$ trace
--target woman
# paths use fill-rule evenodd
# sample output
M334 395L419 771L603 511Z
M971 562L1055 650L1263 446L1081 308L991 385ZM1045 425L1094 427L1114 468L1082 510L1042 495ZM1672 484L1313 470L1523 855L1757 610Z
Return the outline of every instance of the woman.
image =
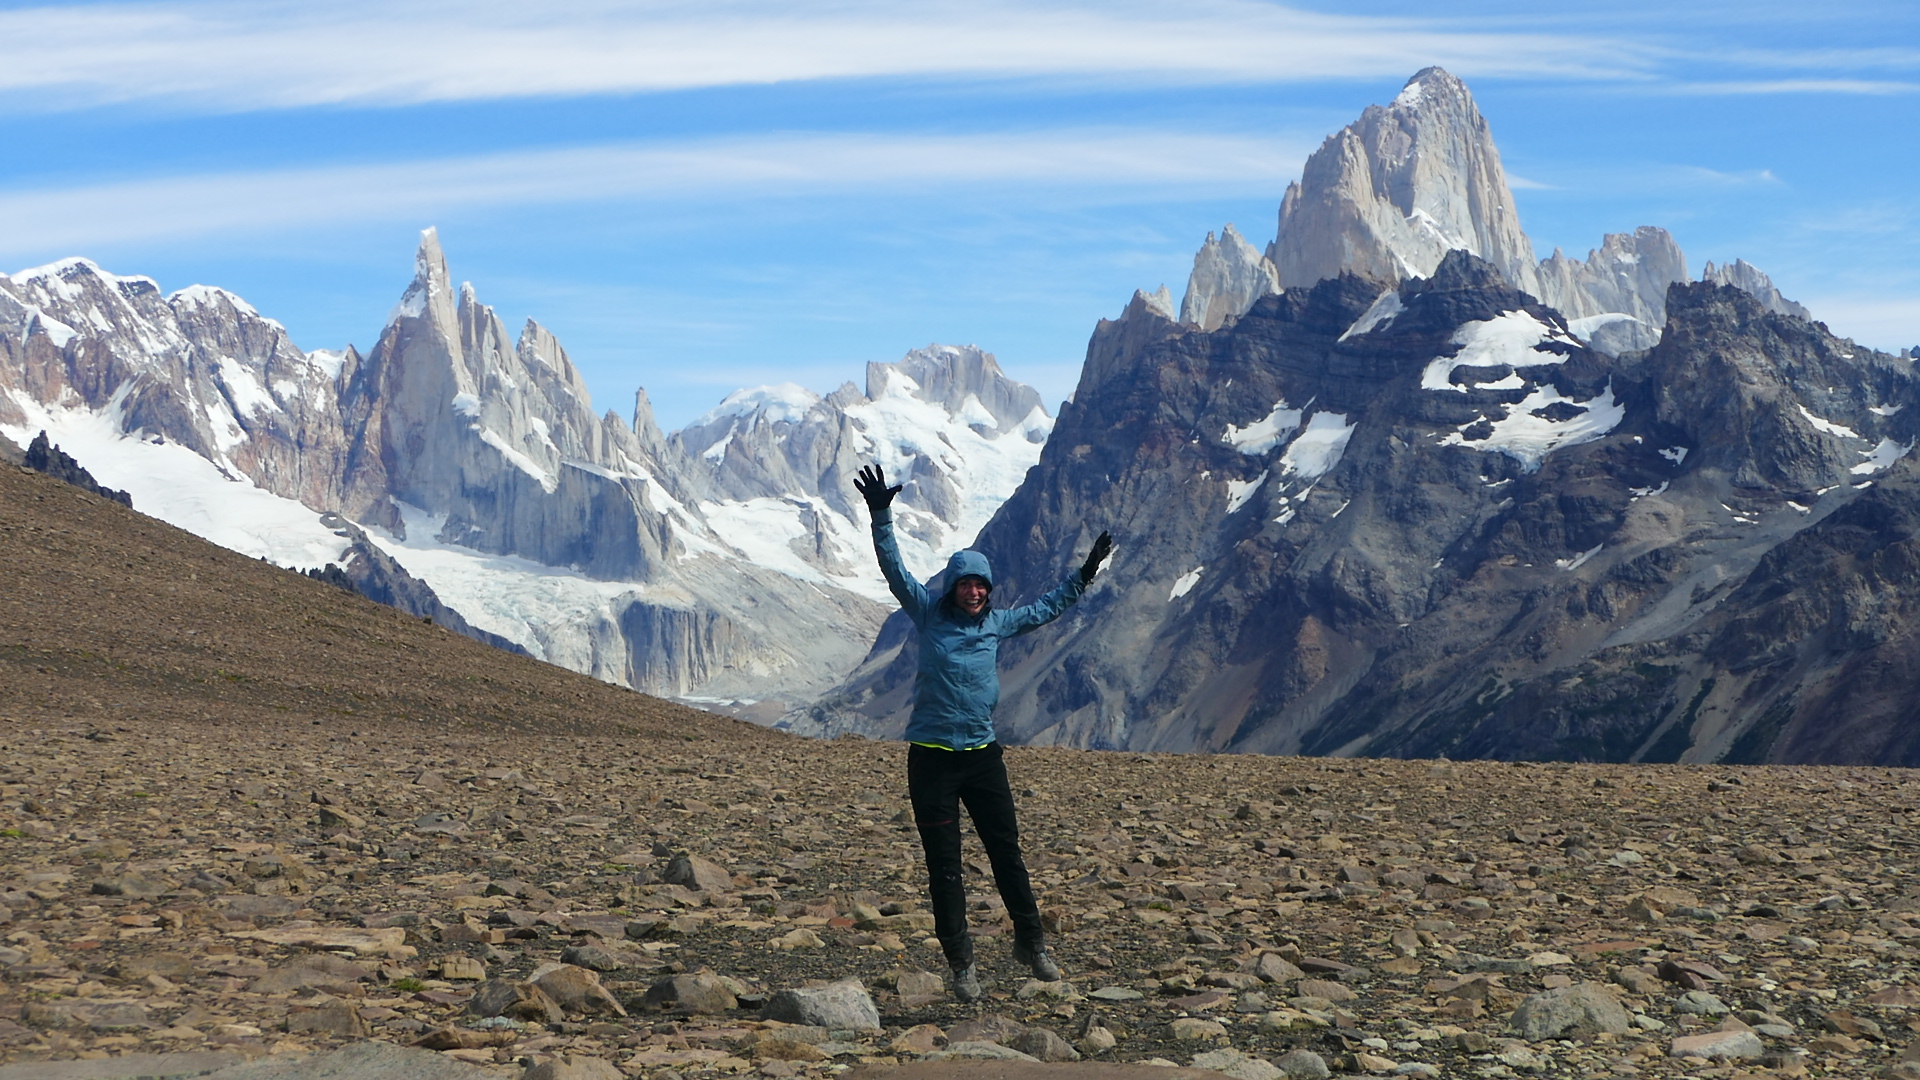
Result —
M924 851L936 931L952 974L953 993L965 1003L982 997L967 923L961 873L959 807L964 804L989 858L997 887L1015 928L1013 957L1045 982L1059 980L1060 970L1047 948L1036 901L1020 849L1014 804L992 715L999 697L997 650L1000 641L1046 625L1077 601L1113 548L1110 536L1102 531L1083 566L1036 603L1003 611L991 607L992 570L984 554L967 549L952 554L945 573L946 591L937 601L903 566L893 533L890 505L901 486L888 487L880 466L863 467L854 485L869 506L877 560L891 590L918 631L918 660L913 709L907 728L909 794Z

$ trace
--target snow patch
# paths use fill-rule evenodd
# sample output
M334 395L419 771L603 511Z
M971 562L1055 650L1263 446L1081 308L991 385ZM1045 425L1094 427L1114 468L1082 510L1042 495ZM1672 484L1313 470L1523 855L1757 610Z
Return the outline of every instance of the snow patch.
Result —
M217 362L218 373L238 416L250 416L265 412L269 413L282 411L278 402L266 388L257 372L232 357L220 356Z
M542 467L526 454L509 444L506 439L490 429L476 426L480 437L485 444L495 449L522 471L539 482L545 492L551 495L558 487L557 477Z
M1856 439L1861 438L1853 429L1824 419L1813 414L1803 405L1799 405L1799 411L1819 432L1838 437Z
M1200 579L1206 567L1202 565L1182 575L1174 582L1169 595L1169 602L1185 595L1193 589Z
M1392 319L1405 310L1397 290L1389 289L1381 294L1370 306L1337 340L1342 343L1354 337L1362 336L1391 323Z
M1868 411L1873 414L1882 417L1890 417L1901 411L1904 405L1894 405L1892 406L1873 406L1869 407Z
M1491 422L1493 432L1487 439L1467 441L1463 432L1481 421L1466 424L1443 438L1439 445L1461 445L1484 452L1502 452L1520 462L1528 472L1536 471L1545 456L1558 449L1601 439L1624 419L1624 406L1615 400L1610 381L1600 396L1582 403L1565 397L1551 384L1539 386L1522 401L1510 408L1502 419ZM1560 421L1534 415L1538 411L1562 402L1584 408L1579 415Z
M324 374L329 381L337 381L345 363L345 353L340 351L318 349L305 355L307 362Z
M1283 399L1276 402L1267 416L1244 427L1226 425L1222 440L1247 456L1263 456L1281 443L1300 423L1302 410L1291 409Z
M1883 439L1873 450L1860 452L1867 460L1852 467L1849 472L1856 475L1869 475L1887 468L1912 450L1915 444L1911 442L1903 446L1890 439Z
M1690 448L1682 446L1661 449L1657 451L1660 456L1667 459L1677 466L1681 465L1689 452Z
M239 296L217 287L195 284L176 291L167 297L168 303L176 308L186 306L215 306L224 301L241 314L259 318L259 312Z
M1230 515L1242 509L1268 478L1270 471L1263 471L1258 477L1250 481L1229 480L1227 483L1229 499L1226 513Z
M1338 463L1357 425L1346 423L1346 415L1323 412L1312 415L1305 428L1288 447L1280 463L1283 473L1294 474L1310 479L1324 475Z
M1547 325L1527 311L1506 311L1492 319L1469 322L1458 328L1449 341L1459 347L1454 356L1434 358L1422 372L1422 389L1467 392L1467 387L1454 385L1450 380L1454 370L1462 366L1508 366L1519 368L1563 364L1567 357L1559 352L1538 352L1538 346L1551 342L1578 343L1560 328Z
M319 513L293 500L276 496L245 481L232 479L204 457L179 444L147 441L144 431L123 432L120 405L125 387L108 407L99 411L45 406L18 389L8 395L25 416L20 425L0 425L0 433L25 446L42 429L105 486L129 491L138 510L229 549L283 566L314 567L339 561L346 546L341 537L319 523Z
M769 422L797 422L804 419L809 411L821 403L820 396L795 383L775 384L740 389L726 396L720 404L694 422L692 427L701 428L731 417L760 417Z
M51 340L57 349L64 349L77 334L76 330L42 311L36 309L34 321L40 330Z
M1554 565L1559 569L1570 572L1578 569L1603 549L1604 544L1599 544L1573 558L1555 560Z

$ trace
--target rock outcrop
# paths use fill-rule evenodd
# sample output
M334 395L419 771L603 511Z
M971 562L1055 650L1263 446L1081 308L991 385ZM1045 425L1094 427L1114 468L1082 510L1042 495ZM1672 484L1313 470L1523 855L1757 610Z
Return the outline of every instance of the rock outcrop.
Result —
M1227 320L1237 318L1263 296L1279 293L1280 286L1277 268L1228 223L1217 240L1211 232L1196 257L1181 308L1180 321L1207 331L1218 329Z
M1767 309L1778 314L1789 315L1804 319L1813 319L1812 313L1802 305L1785 298L1767 275L1743 259L1736 259L1730 263L1718 266L1711 261L1706 262L1701 280L1720 285L1727 285L1742 289L1760 300Z

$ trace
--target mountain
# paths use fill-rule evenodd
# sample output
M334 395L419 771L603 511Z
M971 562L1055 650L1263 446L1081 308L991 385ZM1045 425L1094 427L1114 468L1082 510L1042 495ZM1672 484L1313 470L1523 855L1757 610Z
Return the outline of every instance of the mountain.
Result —
M1049 587L1105 528L1120 544L1110 571L1060 623L1004 646L999 730L1007 741L1130 750L1661 761L1920 763L1920 741L1906 732L1918 637L1905 614L1920 598L1909 584L1920 390L1911 363L1837 339L1743 260L1690 282L1678 243L1658 227L1610 235L1584 260L1532 258L1485 121L1458 79L1432 68L1324 144L1282 200L1279 235L1262 255L1229 227L1201 247L1179 316L1143 292L1093 333L1081 379L1033 473L979 535L1011 603ZM913 678L912 643L896 614L848 683L782 722L797 732L899 735Z
M800 391L739 393L686 433L662 433L641 390L631 420L595 412L587 389L555 335L531 320L514 336L469 286L455 286L433 229L426 231L413 277L371 351L301 352L278 325L229 292L197 285L165 295L150 278L117 276L78 258L0 278L0 431L23 443L45 429L108 485L129 490L140 509L246 554L306 568L338 563L373 593L547 660L612 682L690 697L736 699L809 695L837 681L865 650L883 614L884 587L847 500L848 461L877 458L911 482L904 501L915 537L909 563L929 573L947 548L967 542L1034 461L1052 421L1031 389L1006 378L990 355L971 347L918 349L896 364L870 364L866 396L849 387L787 415Z
M1920 743L1884 717L1901 716L1914 688L1905 657L1920 644L1903 612L1919 601L1905 573L1920 482L1912 473L1920 390L1910 362L1859 348L1730 286L1673 284L1660 344L1619 360L1580 343L1564 316L1508 284L1499 268L1458 250L1429 276L1389 285L1348 274L1262 299L1234 323L1210 334L1172 322L1140 301L1095 331L1082 381L1033 474L980 535L1010 599L1038 593L1069 568L1102 527L1120 544L1110 571L1060 623L1004 646L1000 731L1009 741L1136 750L1673 761L1920 761ZM787 723L800 731L899 734L913 662L897 616L850 684Z
M1368 107L1356 121L1331 136L1309 157L1300 180L1289 185L1280 203L1277 235L1262 256L1228 224L1218 241L1210 233L1196 258L1179 321L1210 331L1239 316L1262 296L1348 273L1387 283L1431 275L1448 252L1462 249L1494 265L1507 282L1567 316L1572 333L1611 355L1648 348L1657 341L1668 285L1689 279L1684 254L1667 230L1649 226L1606 236L1582 262L1557 251L1542 261L1524 232L1490 127L1464 83L1438 66L1418 72L1388 105ZM1742 261L1707 278L1764 296L1779 294L1763 273Z

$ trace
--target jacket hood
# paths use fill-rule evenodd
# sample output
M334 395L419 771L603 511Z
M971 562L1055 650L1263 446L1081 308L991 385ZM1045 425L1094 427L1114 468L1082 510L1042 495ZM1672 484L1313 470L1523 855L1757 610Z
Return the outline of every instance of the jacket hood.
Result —
M976 576L983 578L990 587L994 584L989 561L982 553L971 550L961 550L954 553L948 561L945 579L949 593L961 577Z

